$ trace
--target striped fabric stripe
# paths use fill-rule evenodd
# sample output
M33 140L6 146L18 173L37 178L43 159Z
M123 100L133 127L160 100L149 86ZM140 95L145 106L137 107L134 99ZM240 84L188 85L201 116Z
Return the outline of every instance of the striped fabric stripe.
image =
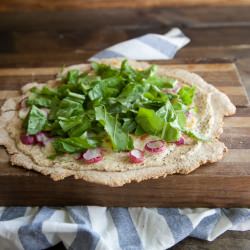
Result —
M92 207L76 206L78 207L54 208L47 207L28 209L26 213L23 217L13 217L5 221L0 221L0 244L12 246L11 249L15 249L13 246L19 249L44 249L54 245L60 241L70 250L87 249L104 250L135 249L156 250L167 249L189 236L205 240L213 240L226 231L237 227L243 230L250 230L250 223L244 223L250 220L250 209L187 209L167 208L153 208L149 209L143 208L114 208Z
M167 249L175 244L175 240L173 236L172 232L165 220L164 217L159 214L158 213L156 208L129 208L130 214L135 226L142 243L144 249L149 250Z
M74 250L75 249L87 249L92 250L96 249L96 246L99 240L99 235L92 230L91 224L87 207L72 207L67 209L71 217L73 218L74 222L78 224L78 228L76 234L75 239L69 248L70 249Z
M173 58L177 50L177 46L174 44L165 40L162 36L158 35L153 35L149 34L142 37L138 38L138 40L146 44L159 51L167 57L165 58Z
M158 213L164 217L166 221L166 222L170 228L176 243L177 243L188 236L192 231L193 229L192 223L188 217L187 216L180 213L179 209L175 208L167 208L169 209L162 208L158 208Z
M173 58L177 51L183 47L190 42L190 39L183 34L181 30L177 28L174 28L164 35L154 34L149 34L120 43L110 47L100 52L93 56L88 60L97 60L101 58L120 57L124 57L132 59L143 60L157 60L161 59L165 60Z
M0 219L0 221L12 220L22 216L24 216L25 213L27 208L25 207L7 207L2 213Z
M199 224L193 231L190 235L190 236L201 239L206 240L208 239L208 237L211 233L215 226L219 220L221 216L220 211L220 209L217 209L216 213L204 218Z
M52 246L45 236L42 231L42 226L44 221L51 217L54 211L55 210L47 207L44 207L40 209L40 210L35 216L35 217L31 224L25 225L19 228L18 232L19 238L21 242L24 249L27 250L40 249L44 249Z
M129 249L139 249L137 250L143 249L140 238L139 237L130 215L128 208L110 208L110 213L115 225L117 229L119 241L120 248L124 250Z
M117 250L121 249L119 243L118 232L111 215L110 213L110 209L105 207L89 207L88 212L89 210L89 216L93 230L98 233L101 237L97 245L96 249L98 250L102 249L103 250L113 250L111 249Z
M118 52L110 50L107 49L107 50L102 51L98 53L95 55L95 59L111 58L115 58L124 57L124 55Z

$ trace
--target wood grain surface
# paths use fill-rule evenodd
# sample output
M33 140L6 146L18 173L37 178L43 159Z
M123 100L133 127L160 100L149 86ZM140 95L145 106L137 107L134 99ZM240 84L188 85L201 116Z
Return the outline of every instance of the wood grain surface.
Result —
M80 9L103 8L119 8L123 7L130 8L160 7L187 6L207 6L216 5L220 6L237 5L250 5L250 0L240 0L236 1L232 0L177 0L179 1L173 0L125 0L127 1L119 0L73 0L75 1L67 0L54 1L46 0L41 1L33 0L28 0L24 1L18 0L1 0L0 11L11 11L19 9L28 11L37 10L51 10Z
M27 8L27 1L20 1L18 5L14 6L12 1L0 1L2 11L0 17L0 68L47 67L57 67L66 63L66 65L80 63L87 59L100 49L110 46L118 41L129 39L147 33L165 33L172 27L180 27L191 39L191 43L177 53L174 63L179 60L186 63L208 63L233 61L237 66L243 83L250 96L250 34L249 30L250 24L250 7L246 5L240 7L241 1L233 1L240 6L204 6L187 7L178 6L178 8L167 7L149 8L113 8L101 8L84 10L79 8L73 10L65 9L48 11L44 8ZM174 249L188 250L193 249L231 250L238 249L249 249L249 242L250 236L249 232L231 232L225 234L213 242L208 242L195 239L187 239ZM237 137L237 128L231 128L230 136L234 136L226 141L227 145L234 143L235 147L239 148L250 141L243 136ZM35 195L31 196L28 192L35 180L29 184L24 182L26 199L32 199ZM15 198L14 189L7 192L4 199L9 202ZM250 184L249 180L247 186L238 193L234 196L239 197L242 193L247 197ZM247 117L248 109L238 109L237 116ZM5 85L11 86L12 78L5 78ZM242 128L242 134L249 136L248 128ZM184 190L177 187L178 192L188 193L190 189ZM22 191L17 189L16 197L24 195ZM49 188L52 193L57 193L58 189ZM245 163L246 174L250 165ZM6 183L5 189L11 187L10 183ZM19 169L12 168L14 174ZM21 179L16 180L22 186ZM234 183L227 183L234 188ZM20 197L17 203L22 204ZM46 190L44 197L50 192ZM209 194L211 200L214 193ZM21 79L23 83L28 78ZM33 11L21 12L28 9ZM214 181L213 186L218 185ZM236 200L233 206L237 206ZM45 3L40 1L39 5ZM6 14L3 9L8 10ZM26 5L21 6L21 2ZM27 175L32 173L27 171Z
M165 62L157 61L163 67L179 67L200 74L206 80L227 94L238 108L235 116L225 118L225 127L222 139L230 150L220 162L204 166L187 176L175 175L164 178L129 184L118 188L113 188L89 183L71 178L57 182L32 171L27 171L20 168L10 166L8 156L4 149L0 148L0 205L61 205L84 204L115 206L160 206L164 207L183 206L239 206L250 205L250 192L246 191L250 178L250 171L249 167L250 157L250 111L248 99L245 90L240 81L238 73L234 63L178 64L171 64L165 65ZM8 68L0 69L0 100L18 95L20 87L27 82L35 80L39 82L53 78L60 68L54 67L42 67L38 68Z

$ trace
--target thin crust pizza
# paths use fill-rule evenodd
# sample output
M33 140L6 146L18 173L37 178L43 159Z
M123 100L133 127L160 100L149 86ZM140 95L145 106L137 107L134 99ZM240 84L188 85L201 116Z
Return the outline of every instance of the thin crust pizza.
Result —
M1 109L2 113L0 119L0 144L5 146L10 156L10 160L12 164L36 171L49 176L54 180L61 180L69 176L96 183L112 186L121 186L132 181L140 182L146 179L164 177L175 173L188 174L203 164L220 160L228 148L218 139L223 131L223 117L234 114L236 109L227 96L205 81L198 75L184 70L152 65L144 62L110 59L96 62L71 66L61 71L55 80L51 80L46 83L29 83L22 87L20 96L6 100Z

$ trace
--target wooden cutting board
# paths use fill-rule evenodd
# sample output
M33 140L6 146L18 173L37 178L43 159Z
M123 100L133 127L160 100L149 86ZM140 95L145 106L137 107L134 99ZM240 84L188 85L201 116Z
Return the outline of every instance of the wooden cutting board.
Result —
M180 207L233 207L250 206L250 111L248 99L244 88L242 87L237 69L233 63L208 64L166 65L162 61L161 64L167 67L180 67L198 73L208 82L214 84L217 88L226 93L237 107L236 116L225 118L224 132L221 138L230 150L222 160L214 164L208 164L187 175L174 175L156 180L150 180L139 183L133 183L118 188L114 188L88 183L84 181L70 178L57 182L52 181L49 177L44 176L32 171L27 171L18 167L10 166L8 155L4 149L0 147L0 205L73 205L80 204L114 206ZM0 69L0 102L3 103L4 99L10 97L18 95L19 90L22 85L31 81L37 81L41 82L53 78L59 68L34 68Z

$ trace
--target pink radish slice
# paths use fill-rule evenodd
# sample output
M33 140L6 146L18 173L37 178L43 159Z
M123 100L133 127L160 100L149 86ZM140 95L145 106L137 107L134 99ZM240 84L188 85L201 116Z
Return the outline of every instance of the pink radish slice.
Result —
M134 149L129 152L129 156L130 162L135 163L140 163L144 161L144 152L138 149Z
M35 135L36 143L41 146L44 146L48 144L52 139L53 138L49 138L47 133L43 132L40 132Z
M100 148L96 148L94 149L88 149L84 154L83 152L82 157L86 163L96 163L102 160L103 159L102 150Z
M156 141L151 141L146 144L145 147L146 150L152 153L156 153L163 152L166 148L165 141L161 140L154 140Z
M35 136L31 135L28 135L22 134L20 137L21 142L26 145L32 145L36 143L36 139Z
M178 146L179 146L184 144L185 142L184 138L182 137L177 141L174 143Z

